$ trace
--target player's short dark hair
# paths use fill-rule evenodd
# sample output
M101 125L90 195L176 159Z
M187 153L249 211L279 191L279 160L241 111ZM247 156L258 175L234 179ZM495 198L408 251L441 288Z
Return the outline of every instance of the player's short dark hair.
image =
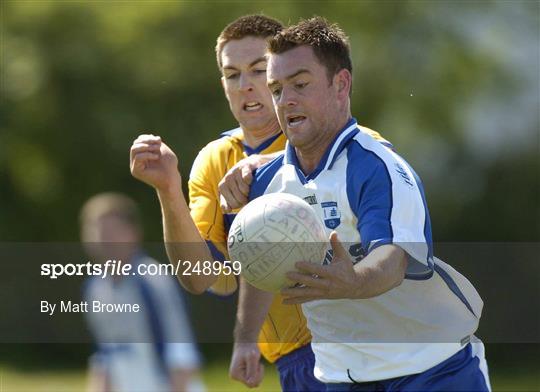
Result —
M340 27L336 24L331 24L324 18L317 16L306 20L302 20L297 24L284 29L273 37L269 42L269 53L280 54L300 46L308 46L312 48L315 55L321 64L327 68L328 81L332 81L334 75L343 69L347 69L352 75L352 63L350 53L350 45L348 37Z
M140 217L138 208L134 200L127 196L120 193L110 192L106 192L95 195L85 202L81 210L79 218L81 226L92 223L101 218L112 216L118 218L136 229L140 229Z
M259 14L257 15L249 15L243 16L235 20L225 27L218 37L215 50L216 54L217 63L220 70L222 69L221 53L225 44L232 40L239 40L248 36L263 38L268 38L273 36L283 29L282 23L275 19Z

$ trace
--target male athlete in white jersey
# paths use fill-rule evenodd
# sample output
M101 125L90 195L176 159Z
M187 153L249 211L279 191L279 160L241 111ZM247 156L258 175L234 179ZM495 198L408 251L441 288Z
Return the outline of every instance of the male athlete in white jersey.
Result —
M286 304L302 304L313 337L312 346L316 357L315 376L327 385L327 390L428 391L452 390L485 391L490 389L482 343L474 339L483 304L473 286L453 268L433 256L430 221L421 182L407 162L388 147L374 140L351 116L350 99L352 72L348 40L342 30L320 18L313 18L283 30L269 42L267 78L280 124L289 141L285 153L256 171L251 187L250 199L272 192L292 193L310 201L325 223L333 248L332 260L322 266L299 262L297 266L300 272L290 272L288 277L304 286L283 289Z

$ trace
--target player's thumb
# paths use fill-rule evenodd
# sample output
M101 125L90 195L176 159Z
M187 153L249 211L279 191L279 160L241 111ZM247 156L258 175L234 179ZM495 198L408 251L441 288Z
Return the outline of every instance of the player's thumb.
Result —
M232 210L229 205L226 199L223 195L220 194L220 206L223 212L227 213L232 211Z
M339 239L336 231L333 231L330 235L330 241L332 248L333 252L333 256L332 261L347 259L349 258L349 255L347 251Z

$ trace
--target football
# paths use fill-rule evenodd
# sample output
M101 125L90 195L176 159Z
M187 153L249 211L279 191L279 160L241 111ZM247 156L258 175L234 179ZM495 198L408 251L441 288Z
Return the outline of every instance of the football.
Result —
M290 194L282 193L272 193L257 198L247 204L235 218L229 231L228 248L230 260L240 261L242 276L251 284L259 289L275 293L284 288L295 284L284 275L289 271L295 270L295 263L299 261L305 261L321 264L324 260L326 252L330 247L323 223L313 208L301 198Z

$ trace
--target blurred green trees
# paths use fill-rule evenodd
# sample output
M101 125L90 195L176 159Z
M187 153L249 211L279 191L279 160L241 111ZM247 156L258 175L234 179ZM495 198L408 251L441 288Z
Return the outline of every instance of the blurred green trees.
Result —
M44 241L77 240L77 210L87 197L103 190L115 190L129 193L142 204L149 239L160 240L161 232L159 210L152 190L129 176L128 153L131 142L141 131L160 134L177 152L184 177L188 176L190 165L198 150L222 131L236 126L222 93L213 49L219 30L236 17L248 13L263 12L287 23L317 14L339 23L351 38L355 71L354 77L353 112L361 124L379 130L411 162L424 181L431 210L435 240L463 240L532 241L539 240L539 4L535 2L428 2L424 1L374 2L166 2L156 1L118 2L3 1L1 6L0 139L0 239L10 241Z

